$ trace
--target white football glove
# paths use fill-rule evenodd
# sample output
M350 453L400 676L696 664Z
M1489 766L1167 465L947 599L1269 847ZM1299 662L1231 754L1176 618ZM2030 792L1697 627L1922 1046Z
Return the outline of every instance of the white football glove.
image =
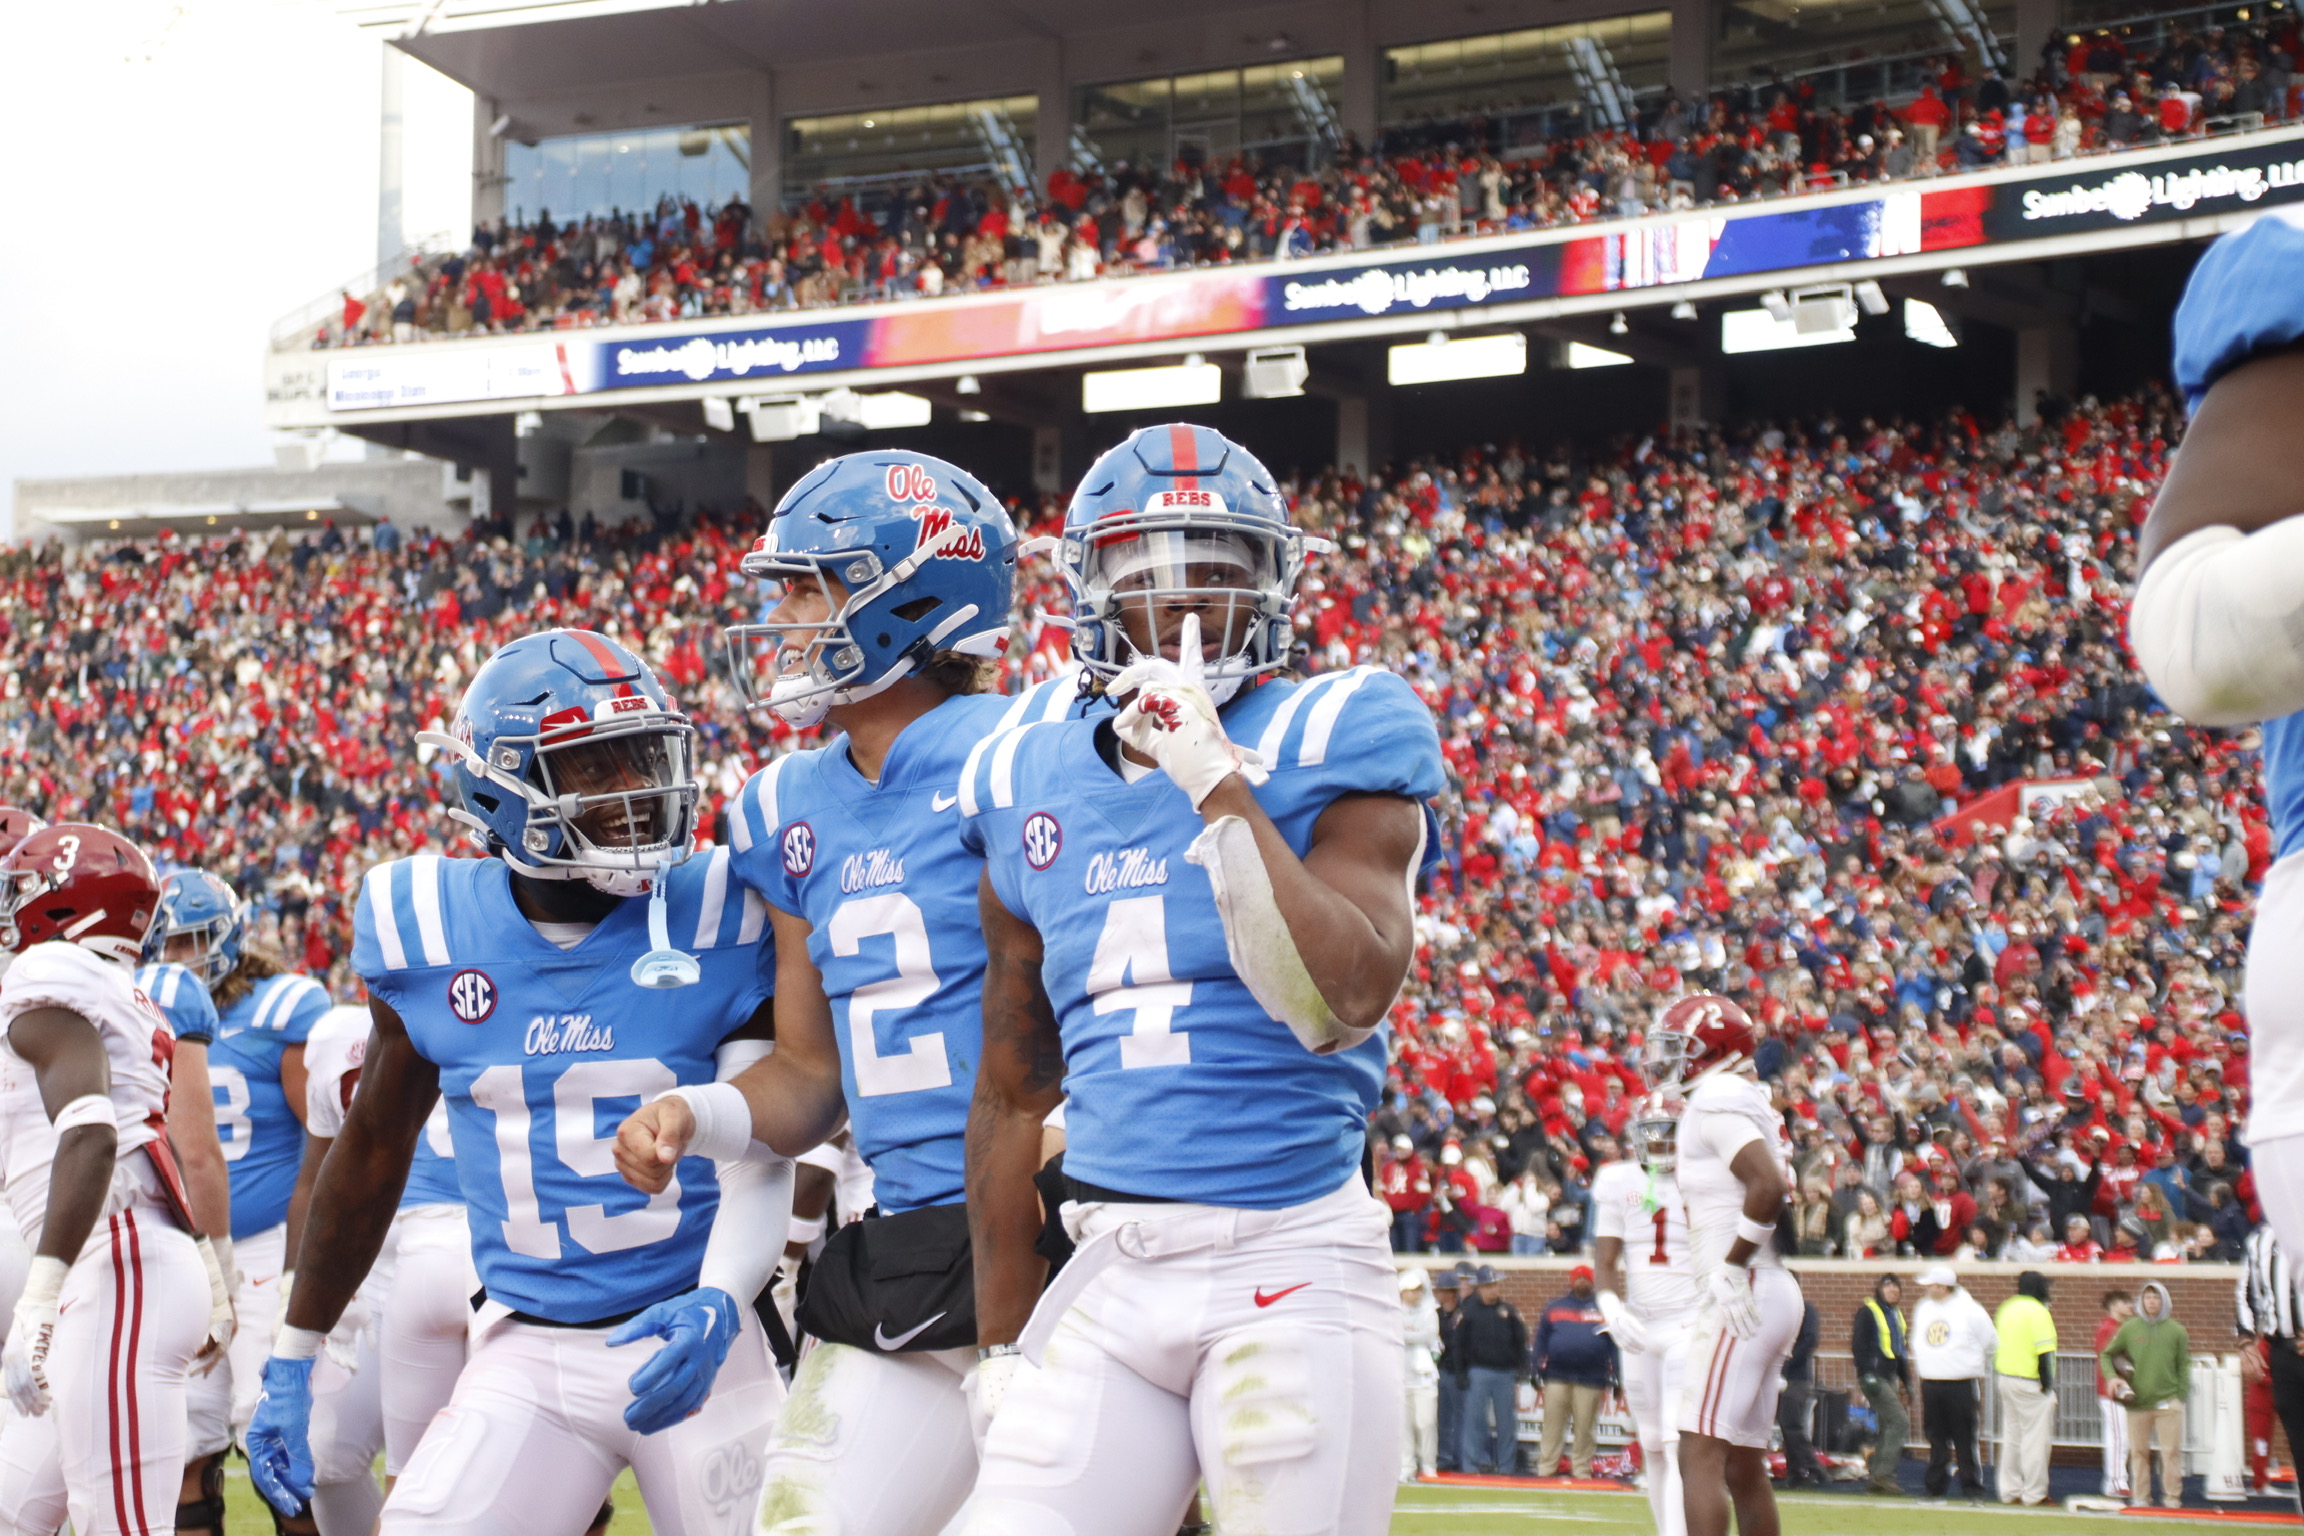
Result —
M203 1375L225 1356L237 1330L230 1265L230 1240L219 1244L207 1236L200 1236L195 1241L209 1283L211 1308L202 1346L195 1359L206 1363L200 1368Z
M1743 1266L1725 1264L1707 1276L1704 1288L1704 1300L1718 1311L1728 1332L1737 1339L1749 1339L1757 1333L1761 1319L1752 1287L1751 1271Z
M1646 1348L1647 1338L1645 1325L1616 1293L1604 1290L1597 1293L1596 1301L1605 1319L1604 1329L1614 1340L1621 1351L1631 1354L1641 1353Z
M1230 742L1217 715L1217 706L1203 684L1198 615L1192 613L1184 618L1178 641L1181 664L1157 656L1138 660L1114 678L1106 690L1111 697L1135 696L1113 723L1123 742L1154 761L1187 795L1196 811L1219 783L1238 772L1249 785L1264 783L1269 776L1258 753Z
M964 1383L974 1441L980 1458L983 1454L988 1432L999 1409L1019 1372L1028 1368L1028 1363L1021 1354L1006 1354L980 1360L968 1374Z
M51 1399L45 1369L57 1321L61 1288L69 1268L60 1258L40 1254L32 1260L24 1286L13 1313L4 1350L0 1350L0 1383L17 1411L28 1418L45 1414Z

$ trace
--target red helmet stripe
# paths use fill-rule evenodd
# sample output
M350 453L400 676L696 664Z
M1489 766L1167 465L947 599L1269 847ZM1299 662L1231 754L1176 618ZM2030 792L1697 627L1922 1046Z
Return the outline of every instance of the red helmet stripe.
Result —
M601 666L606 675L612 677L625 675L624 660L618 656L603 637L592 631L580 630L563 631L583 646Z
M1175 488L1187 490L1199 489L1196 436L1194 428L1189 425L1179 423L1169 425L1170 446L1174 468L1179 477Z

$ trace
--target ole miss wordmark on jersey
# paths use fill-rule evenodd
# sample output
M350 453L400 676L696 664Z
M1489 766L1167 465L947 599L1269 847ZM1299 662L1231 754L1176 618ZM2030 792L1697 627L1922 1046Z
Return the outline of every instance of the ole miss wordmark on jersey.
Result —
M612 1152L617 1126L633 1109L675 1086L713 1081L716 1048L751 1019L769 993L766 907L730 876L728 849L700 854L671 871L667 904L671 938L699 960L701 981L672 993L639 988L630 978L632 962L650 950L647 897L621 901L584 940L565 952L539 935L515 903L505 862L423 855L378 866L367 874L356 910L354 962L372 992L397 1013L418 1053L438 1067L480 1276L491 1298L517 1311L562 1322L583 1323L631 1310L693 1287L718 1196L711 1160L686 1157L664 1192L650 1198L616 1175Z
M982 857L962 845L955 789L964 759L988 735L1025 719L1062 719L1074 705L1075 683L1067 676L1014 697L954 696L904 728L890 749L877 785L865 780L849 758L845 739L772 761L748 782L733 808L730 828L737 874L776 908L810 923L809 951L832 1007L850 1122L857 1148L873 1170L876 1203L891 1213L963 1199L963 1140L980 1047L984 949L977 899Z
M1277 1209L1330 1195L1356 1170L1387 1058L1385 1031L1350 1050L1316 1058L1258 1004L1233 971L1207 875L1184 856L1205 823L1164 772L1127 784L1103 754L1098 719L1015 726L972 753L959 788L960 807L1002 904L1041 933L1044 983L1061 1025L1066 1064L1066 1171L1085 1182L1128 1193L1233 1207ZM1260 753L1272 776L1252 793L1299 857L1308 849L1317 817L1343 795L1394 794L1416 802L1427 820L1426 863L1434 859L1429 799L1444 787L1442 760L1431 714L1405 682L1383 670L1363 668L1253 687L1220 711L1227 734Z
M301 1121L290 1110L282 1083L281 1059L288 1046L301 1045L332 1003L323 985L303 975L282 974L260 980L220 1014L210 1057L210 1075L216 1103L218 1132L230 1179L233 1235L236 1241L284 1223L302 1157L304 1133Z

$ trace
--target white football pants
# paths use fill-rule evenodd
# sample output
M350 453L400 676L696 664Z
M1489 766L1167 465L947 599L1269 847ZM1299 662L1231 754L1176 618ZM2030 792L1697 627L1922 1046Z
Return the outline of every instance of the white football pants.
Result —
M187 1441L186 1376L207 1331L210 1289L193 1239L154 1206L133 1206L101 1219L66 1277L46 1371L53 1399L47 1413L32 1419L0 1407L0 1532L10 1536L51 1536L69 1519L76 1536L121 1536L173 1529Z
M1658 1536L1685 1536L1686 1522L1678 1460L1679 1437L1678 1406L1690 1342L1690 1318L1645 1318L1646 1344L1639 1352L1619 1349L1619 1368L1624 1396L1641 1446L1647 1494Z
M1183 1204L1094 1203L1064 1207L1079 1250L1044 1295L1022 1340L1041 1368L1014 1384L989 1431L967 1536L1172 1536L1199 1482L1205 1480L1214 1527L1279 1536L1384 1536L1390 1527L1402 1440L1401 1314L1386 1208L1355 1178L1331 1195L1292 1209L1256 1211Z
M1712 1305L1699 1305L1689 1343L1678 1402L1676 1427L1681 1435L1700 1434L1746 1448L1766 1448L1774 1432L1783 1361L1788 1357L1805 1312L1798 1282L1782 1268L1766 1267L1752 1270L1752 1289L1760 1315L1760 1329L1750 1338L1738 1339L1722 1325Z
M606 1328L560 1328L503 1320L481 1332L448 1406L439 1412L384 1506L382 1536L544 1536L585 1531L623 1469L633 1469L655 1536L749 1536L759 1500L766 1444L785 1395L755 1316L745 1308L740 1332L700 1413L653 1436L631 1431L621 1416L632 1400L628 1379L663 1345L656 1339L610 1348Z
M472 1258L465 1206L427 1203L402 1209L395 1218L391 1243L395 1256L393 1279L383 1307L380 1332L381 1390L387 1475L401 1475L436 1414L448 1404L467 1358L473 1311L470 1298L480 1288Z
M977 1477L977 1459L964 1383L974 1357L968 1349L886 1355L838 1343L818 1342L802 1359L770 1444L758 1526L763 1536L935 1536L962 1507Z
M1411 1371L1405 1378L1403 1437L1401 1453L1401 1477L1404 1482L1419 1476L1435 1476L1437 1471L1438 1425L1438 1380L1436 1375L1417 1375ZM1423 1357L1429 1363L1429 1353Z
M261 1372L275 1334L280 1300L280 1282L285 1263L285 1223L233 1243L233 1261L239 1274L234 1291L236 1330L225 1361L204 1375L194 1377L189 1388L190 1456L207 1456L241 1440L261 1387Z

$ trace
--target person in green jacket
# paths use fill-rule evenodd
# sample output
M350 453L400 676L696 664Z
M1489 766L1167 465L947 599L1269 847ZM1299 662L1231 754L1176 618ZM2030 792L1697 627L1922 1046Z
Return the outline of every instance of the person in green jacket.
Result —
M2182 1507L2182 1422L2190 1375L2188 1334L2174 1316L2166 1287L2154 1281L2142 1287L2135 1314L2122 1324L2100 1353L2100 1365L2127 1414L2132 1508L2150 1505L2154 1442L2162 1452L2162 1507Z

